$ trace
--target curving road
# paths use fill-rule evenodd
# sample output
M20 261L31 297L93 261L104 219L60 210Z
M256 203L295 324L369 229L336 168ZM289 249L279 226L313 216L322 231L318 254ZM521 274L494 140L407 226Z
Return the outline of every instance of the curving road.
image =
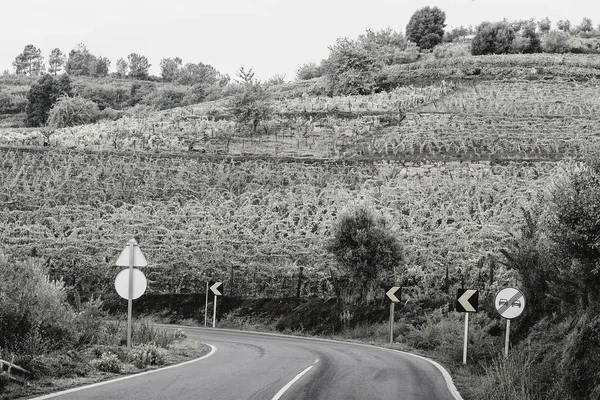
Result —
M447 373L425 359L405 353L364 345L299 337L217 329L182 327L190 338L212 345L216 350L206 358L180 366L101 385L96 385L69 393L44 396L38 399L54 398L63 400L70 399L115 399L148 400L152 399L261 400L298 399L357 400L391 399L456 400L460 399Z

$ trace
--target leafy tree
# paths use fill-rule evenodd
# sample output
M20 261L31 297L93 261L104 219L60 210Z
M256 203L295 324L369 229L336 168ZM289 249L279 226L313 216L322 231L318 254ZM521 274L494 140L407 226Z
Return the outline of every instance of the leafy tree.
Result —
M324 69L322 65L318 65L312 61L301 66L296 72L296 76L298 80L307 80L323 76L324 72L323 69Z
M577 31L586 33L590 33L593 29L592 19L584 17L582 20L581 24L577 26Z
M547 53L566 53L570 51L571 47L569 43L569 34L565 32L557 30L552 30L543 37L542 46L542 50Z
M548 33L551 29L551 20L547 17L546 17L536 23L540 32L544 34Z
M48 118L49 111L60 96L71 96L71 83L68 75L62 75L58 80L47 74L39 79L30 89L27 96L28 103L26 107L26 117L25 121L28 126L37 127L45 125Z
M49 66L48 72L56 77L58 71L60 71L66 60L66 56L59 48L55 48L50 53L48 62Z
M68 127L96 122L100 116L100 111L97 104L90 100L77 96L74 97L62 96L54 103L50 111L47 124L52 128L59 128Z
M571 28L571 22L568 20L559 20L557 23L557 28L562 31L568 33L570 32Z
M178 78L179 72L182 66L182 58L176 57L173 59L170 58L162 59L160 63L161 71L161 76L164 81L169 82L173 82Z
M452 42L455 40L463 38L470 34L470 30L462 25L458 27L455 27L449 31L444 32L443 41L446 42Z
M92 74L93 76L100 77L104 77L108 75L110 66L111 63L109 59L105 57L98 57L94 66L94 70Z
M124 77L128 75L127 74L129 66L127 62L123 58L119 58L117 61L116 65L117 73L120 77Z
M148 71L151 65L148 61L148 59L144 56L139 55L135 53L131 53L128 57L129 71L128 77L129 76L136 79L143 79L141 80L147 79L149 75Z
M389 283L390 277L395 275L395 269L400 266L403 261L403 250L402 246L390 230L388 223L383 216L377 214L371 209L363 205L344 210L332 230L332 239L327 248L335 257L341 269L350 279L352 284L361 289L363 293L368 289L383 283Z
M541 41L539 36L535 29L534 23L523 26L521 29L521 33L513 40L512 47L512 52L517 53L537 53L541 52Z
M13 62L13 66L17 75L23 75L36 76L41 74L45 69L43 62L42 54L41 50L37 48L34 45L30 44L26 45L22 53L17 56Z
M91 76L95 68L96 58L93 54L91 54L85 45L81 43L78 43L76 48L71 50L68 57L65 68L67 73L70 75L79 76Z
M406 28L406 35L409 40L415 43L422 49L430 49L441 42L444 35L445 20L446 18L445 13L437 7L430 7L428 6L416 11L411 17Z
M219 73L215 68L210 65L201 63L196 64L190 63L186 63L184 67L179 71L177 79L176 78L177 83L184 85L196 85L200 84L206 87L217 83L220 77Z
M508 53L511 51L513 40L515 39L516 35L511 25L505 21L493 23L485 22L476 27L476 32L471 44L471 52L473 55L496 54L503 54Z
M250 125L252 129L251 134L256 135L259 124L267 119L271 113L271 107L268 100L268 96L259 82L254 79L254 73L252 69L246 71L241 67L238 74L244 88L242 92L234 96L229 104L229 110L234 116L237 123L241 126Z

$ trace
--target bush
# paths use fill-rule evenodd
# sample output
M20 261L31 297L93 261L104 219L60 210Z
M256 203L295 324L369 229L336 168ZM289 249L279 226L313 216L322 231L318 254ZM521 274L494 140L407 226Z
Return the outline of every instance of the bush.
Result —
M513 40L515 39L516 35L511 25L507 21L493 23L485 22L477 26L475 35L471 43L471 54L474 55L497 54L505 54L511 51Z
M61 128L87 124L97 122L100 118L100 111L96 103L78 96L74 97L69 97L63 96L53 105L49 113L48 122L48 126L55 128Z
M466 56L470 55L469 46L468 44L458 43L445 43L437 46L433 49L433 53L434 57L439 59L444 58L459 57Z
M128 356L128 360L134 365L140 369L144 368L150 365L164 365L165 361L165 356L163 351L153 343L148 343L132 348Z
M181 332L158 328L152 324L149 320L145 319L139 323L134 325L132 335L133 342L137 344L145 344L152 343L162 348L166 348L177 340L181 339L185 333Z
M542 39L542 50L547 53L566 53L570 51L569 39L570 35L568 33L555 30L551 30L548 34L544 35Z
M102 322L102 318L106 316L106 313L102 309L103 304L101 300L92 298L87 302L83 304L82 309L76 316L75 323L76 329L79 335L78 343L80 346L100 343L103 337Z
M100 111L99 118L100 120L104 120L115 121L122 117L122 112L120 112L109 107L107 107Z
M117 355L113 353L108 352L102 354L101 358L99 359L92 360L91 365L98 370L103 372L112 373L121 373L122 369L122 365Z
M298 80L308 80L323 76L324 72L322 65L318 65L314 62L310 62L303 65L297 70L296 75Z

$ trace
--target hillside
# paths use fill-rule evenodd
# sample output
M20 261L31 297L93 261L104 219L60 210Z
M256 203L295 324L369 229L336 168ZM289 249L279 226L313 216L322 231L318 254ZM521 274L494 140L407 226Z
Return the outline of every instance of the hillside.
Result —
M47 258L52 271L85 292L109 290L114 269L110 263L129 236L137 236L150 261L151 290L185 292L198 290L207 277L229 279L232 265L235 271L234 292L256 295L281 295L293 290L298 267L305 266L306 294L330 293L336 265L322 246L337 213L351 202L369 202L392 218L394 229L407 248L409 281L431 293L449 266L452 282L486 280L499 252L521 220L521 207L527 207L557 167L555 161L580 157L589 145L598 142L599 112L598 81L591 75L600 65L592 56L515 56L428 61L404 66L407 73L429 74L430 82L367 96L335 97L308 94L319 91L320 79L271 87L273 114L254 137L237 128L224 99L175 109L128 116L91 125L56 130L50 138L50 148L40 148L42 134L37 129L4 129L0 138L2 145L2 248L21 254L35 254ZM482 73L454 80L438 79L439 74L476 66ZM535 79L509 75L517 70L536 75ZM587 80L567 78L569 71L579 77L585 69ZM265 285L265 277L281 283Z

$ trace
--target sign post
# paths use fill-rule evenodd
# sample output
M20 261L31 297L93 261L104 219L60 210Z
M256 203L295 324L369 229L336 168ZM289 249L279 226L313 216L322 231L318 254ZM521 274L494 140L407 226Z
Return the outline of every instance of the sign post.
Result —
M208 295L209 289L209 283L207 280L206 284L206 288L205 305L205 312L204 327L208 326L207 325L207 321L208 303L208 299L209 293Z
M504 354L505 358L508 357L509 347L510 324L510 320L520 316L524 310L526 304L524 294L515 288L506 288L498 292L495 298L495 306L501 317L506 318L506 330L504 350Z
M222 284L222 282L215 282L211 284L210 289L213 293L214 300L213 321L212 327L215 328L216 326L216 319L217 303L217 297L223 294L220 292L220 288Z
M115 263L118 266L128 266L129 270L124 270L119 273L115 281L115 287L120 296L127 298L128 302L127 344L127 348L131 348L132 344L132 300L141 296L145 291L147 283L146 279L143 273L133 267L144 267L148 264L135 239L131 239L126 246Z
M478 291L471 289L457 289L457 297L456 301L455 306L456 311L465 313L464 343L463 344L463 364L466 365L467 361L468 333L469 317L469 313L477 312L478 306Z
M394 331L394 322L395 304L401 300L396 296L396 292L402 288L399 286L390 286L385 288L386 298L390 303L389 331L390 333L390 343L393 343Z

